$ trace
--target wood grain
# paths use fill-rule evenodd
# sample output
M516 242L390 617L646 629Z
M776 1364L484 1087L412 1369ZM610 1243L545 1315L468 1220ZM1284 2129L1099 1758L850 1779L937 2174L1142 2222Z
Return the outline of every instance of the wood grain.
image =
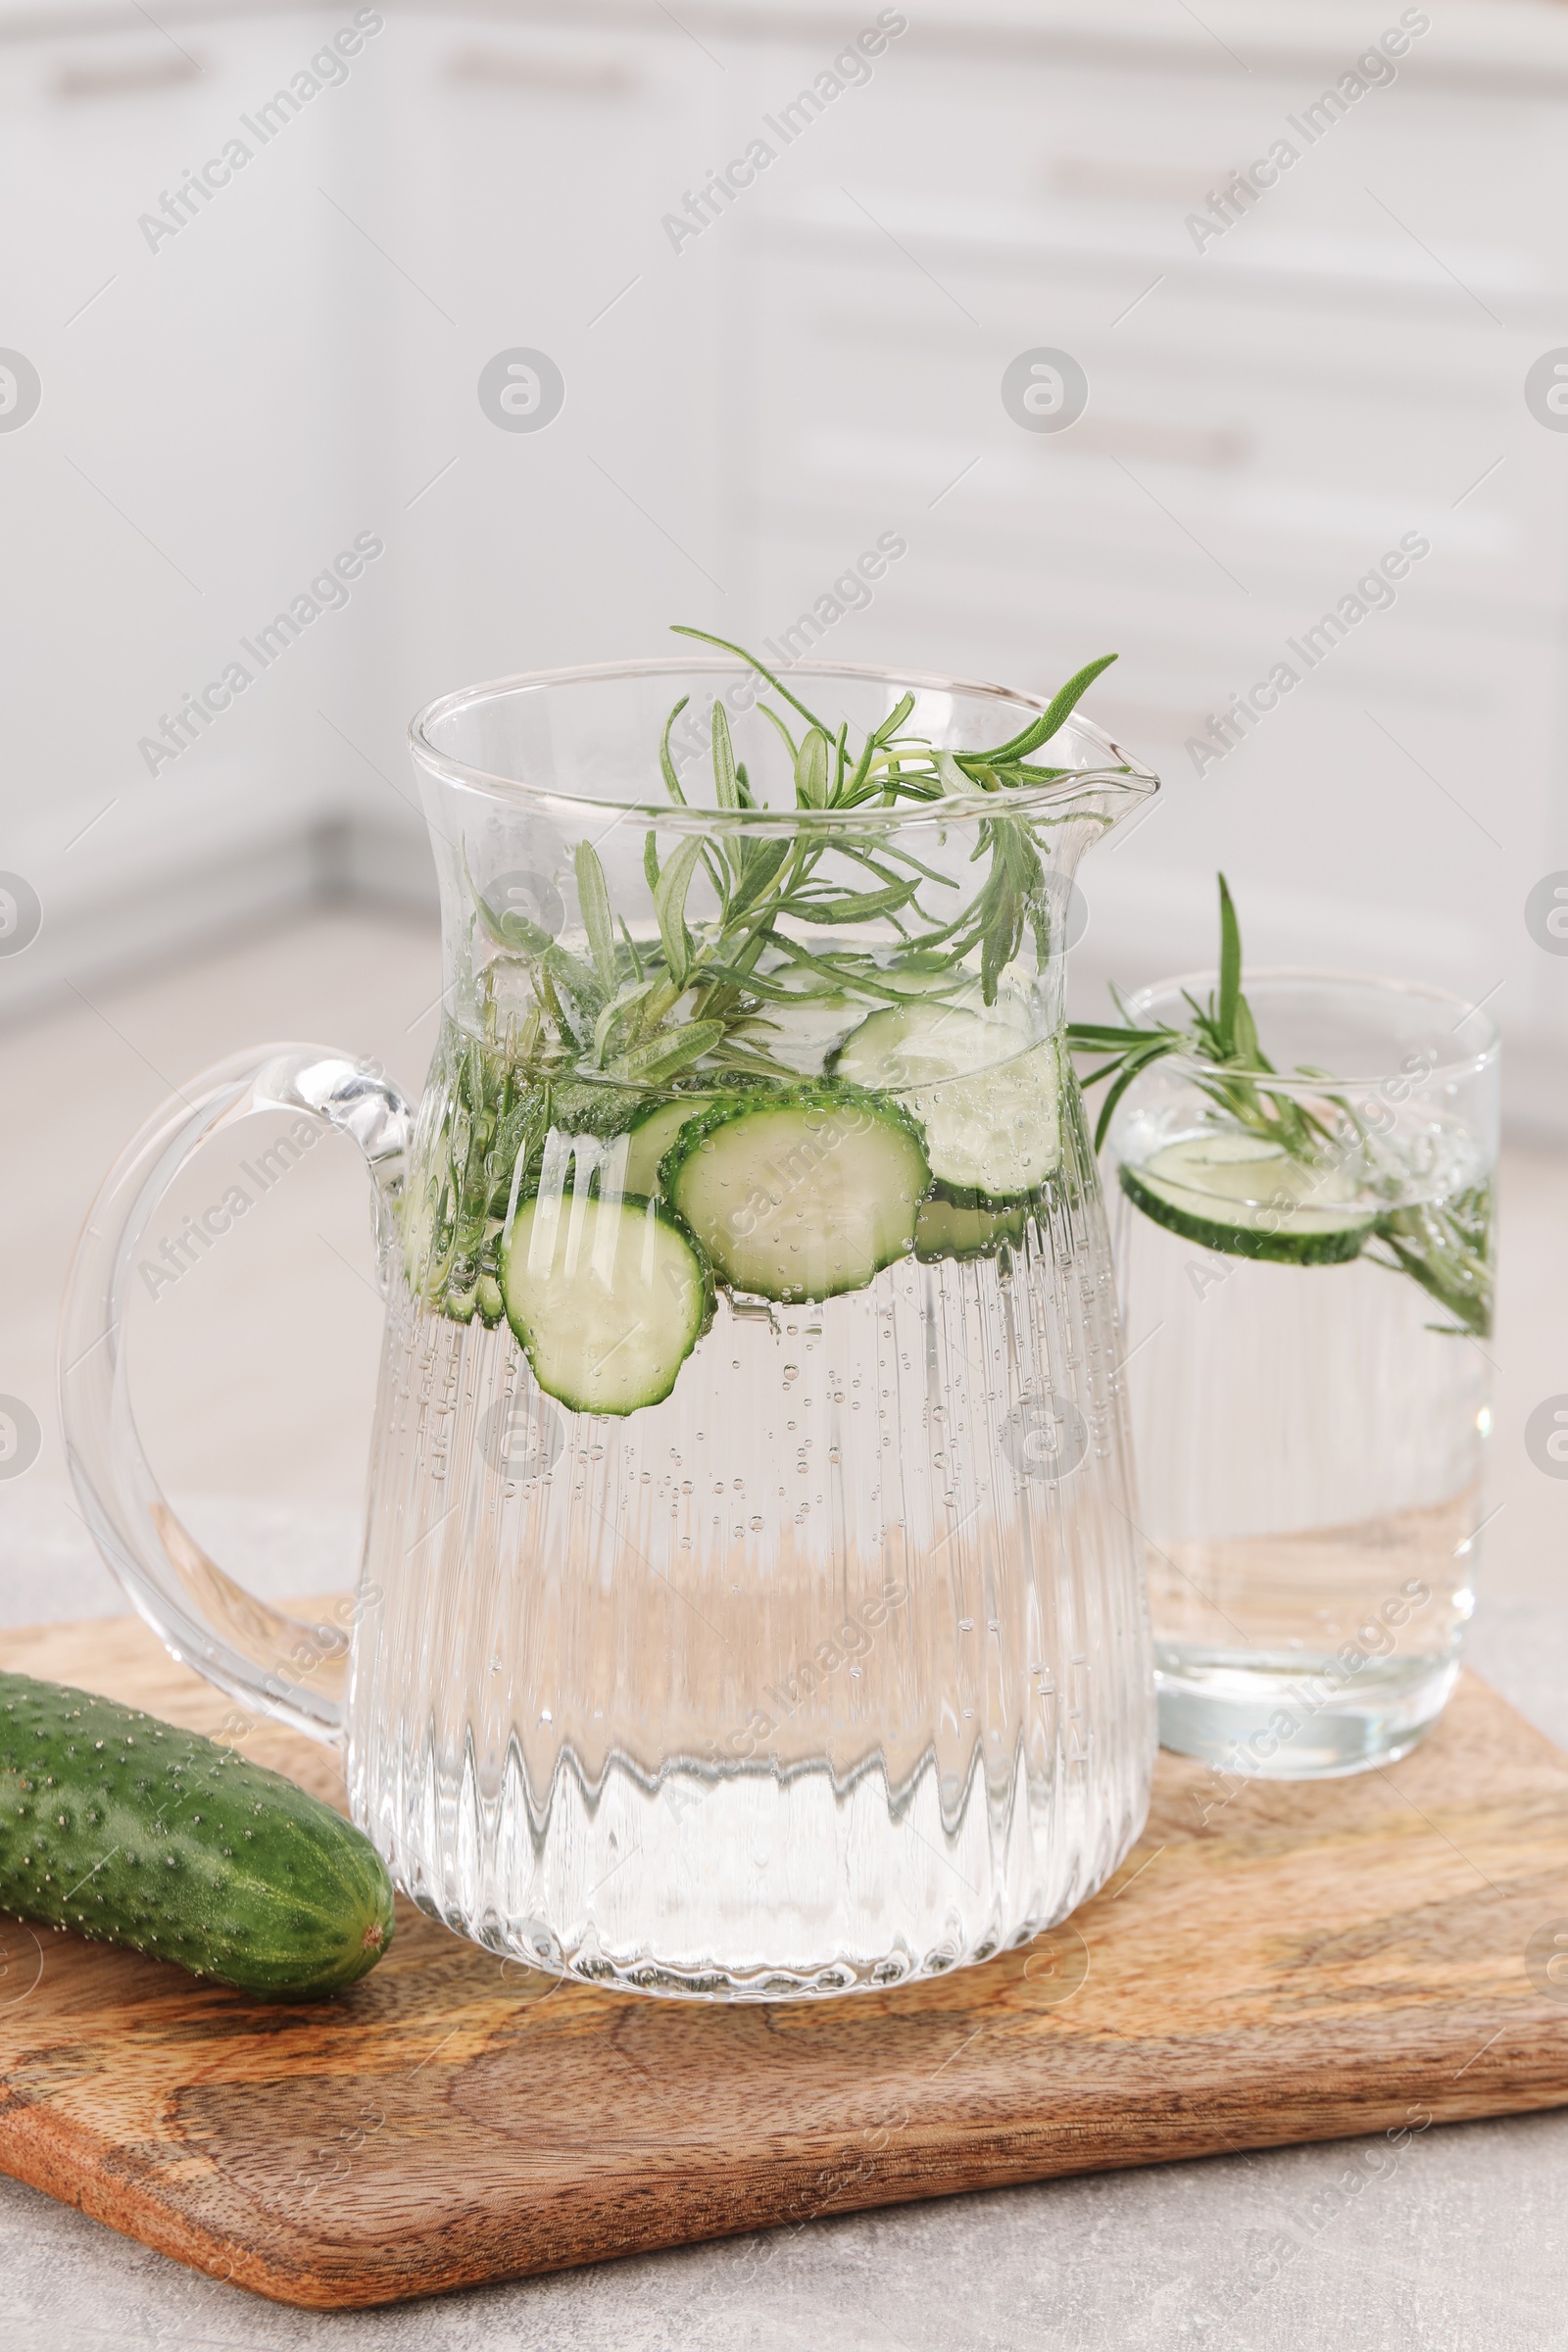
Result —
M176 2258L278 2300L322 2308L368 2305L816 2216L1083 2171L1568 2104L1568 2005L1533 1984L1524 1955L1533 1933L1568 1919L1568 1760L1470 1676L1435 1735L1402 1765L1348 1782L1229 1786L1189 1761L1161 1756L1149 1834L1113 1882L1063 1929L993 1963L922 1985L817 2005L727 2008L560 1988L457 1938L403 1904L394 1949L372 1976L324 2005L270 2008L135 1956L0 1921L0 2167ZM135 1620L0 1635L0 1663L76 1683L216 1732L230 1703L172 1661ZM332 1754L265 1724L244 1736L245 1749L341 1802Z

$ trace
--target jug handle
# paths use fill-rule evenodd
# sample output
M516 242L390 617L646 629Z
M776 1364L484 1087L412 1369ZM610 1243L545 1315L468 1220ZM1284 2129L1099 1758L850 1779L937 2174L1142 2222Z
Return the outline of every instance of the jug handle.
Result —
M251 1595L212 1561L169 1506L142 1450L128 1393L124 1315L146 1228L178 1173L209 1139L258 1111L294 1111L354 1138L372 1175L381 1287L387 1286L398 1236L397 1207L414 1122L411 1105L374 1064L319 1046L285 1043L242 1053L211 1068L164 1103L133 1138L104 1182L84 1226L67 1285L60 1336L59 1388L68 1464L88 1528L139 1613L174 1655L236 1699L320 1740L334 1740L342 1732L349 1644L343 1626L308 1625Z

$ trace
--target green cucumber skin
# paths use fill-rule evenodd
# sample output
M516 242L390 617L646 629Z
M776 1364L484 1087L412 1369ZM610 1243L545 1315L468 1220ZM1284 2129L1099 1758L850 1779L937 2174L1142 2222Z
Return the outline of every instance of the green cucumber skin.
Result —
M805 1081L795 1086L727 1094L687 1123L659 1165L661 1196L666 1200L682 1161L691 1155L709 1136L726 1124L760 1111L821 1109L829 1111L863 1103L874 1118L902 1127L925 1158L925 1134L918 1121L892 1097L849 1082L830 1079Z
M625 1180L629 1191L647 1196L659 1194L659 1171L663 1155L642 1170L635 1164L639 1151L639 1141L645 1128L675 1111L680 1113L676 1129L711 1105L715 1090L709 1088L700 1096L658 1097L649 1102L627 1130L630 1148L628 1155Z
M394 1938L392 1886L380 1855L350 1822L283 1777L207 1739L108 1699L15 1673L0 1673L0 1909L167 1960L269 2001L311 1999L338 1991L373 1968Z
M935 1179L931 1187L930 1199L956 1207L972 1208L1001 1216L1026 1217L1046 1207L1056 1196L1054 1171L1040 1183L1023 1191L998 1193L977 1187L961 1186Z
M1284 1263L1306 1267L1348 1263L1358 1256L1371 1229L1370 1224L1317 1234L1263 1234L1191 1217L1170 1205L1139 1182L1135 1173L1124 1165L1118 1170L1122 1189L1137 1208L1166 1229L1213 1252L1245 1257L1254 1261Z
M684 1125L659 1166L660 1198L674 1206L676 1183L682 1164L702 1147L706 1140L724 1126L758 1112L820 1109L831 1111L863 1104L872 1117L903 1129L917 1151L926 1174L925 1192L931 1189L924 1132L918 1122L892 1098L848 1082L827 1078L790 1087L729 1095ZM812 1298L843 1295L864 1285L848 1282L830 1291L812 1294ZM867 1280L898 1259L899 1252L884 1259ZM693 1236L693 1245L707 1263L701 1243ZM691 1230L674 1210L684 1232Z

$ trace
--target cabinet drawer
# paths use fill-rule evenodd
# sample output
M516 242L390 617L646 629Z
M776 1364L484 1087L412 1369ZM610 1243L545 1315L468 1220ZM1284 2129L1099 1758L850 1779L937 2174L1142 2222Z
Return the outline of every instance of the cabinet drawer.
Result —
M1489 300L1531 305L1568 287L1568 100L1552 91L1470 91L1423 74L1423 54L1439 36L1436 28L1413 43L1393 80L1335 110L1323 97L1355 61L1325 50L1319 66L1260 61L1244 76L1216 51L1213 70L1176 73L1129 45L1114 62L1057 55L967 56L924 42L917 23L883 55L868 85L847 91L803 127L765 176L762 203L781 212L810 212L815 196L847 188L878 221L895 215L916 235L978 251L1074 254L1191 274L1236 270L1328 302L1363 281L1396 302L1428 295L1456 308L1470 299L1441 261ZM814 48L793 42L765 54L755 75L772 118L829 60ZM1274 153L1274 180L1240 197L1240 222L1197 243L1189 222L1238 172ZM861 236L867 223L842 207L844 232Z
M931 549L911 529L907 551L875 584L868 603L828 623L810 651L829 660L884 662L1049 692L1090 658L1115 650L1120 660L1091 690L1085 710L1161 775L1166 791L1154 813L1092 859L1084 888L1135 910L1163 892L1173 905L1198 904L1192 959L1211 956L1212 872L1223 865L1239 889L1297 895L1310 910L1253 948L1258 960L1303 959L1407 970L1478 995L1506 976L1519 1003L1498 1007L1516 1020L1540 960L1518 916L1548 834L1560 697L1556 649L1477 639L1434 617L1416 567L1391 609L1372 612L1340 640L1306 634L1321 617L1310 605L1275 600L1238 612L1217 594L1177 599L1139 575L1086 574ZM803 530L759 536L751 603L754 642L797 650L800 621L851 567L862 539ZM1269 710L1235 709L1282 662L1298 675ZM1194 759L1195 741L1223 756ZM1120 976L1151 977L1147 963Z
M750 481L760 509L897 513L938 535L983 530L1016 551L1049 549L1051 561L1147 564L1178 594L1225 581L1241 599L1289 585L1312 596L1338 596L1407 532L1431 539L1430 584L1481 625L1538 633L1562 603L1568 514L1568 438L1545 431L1527 411L1520 388L1541 344L1522 330L1370 318L1348 322L1256 317L1221 299L1152 296L1118 325L1124 287L1066 274L944 269L941 291L893 254L886 262L782 250L766 238L769 299L756 309L757 401ZM1078 421L1059 433L1024 431L1003 408L1003 371L1021 350L1066 349L1086 370L1090 403Z

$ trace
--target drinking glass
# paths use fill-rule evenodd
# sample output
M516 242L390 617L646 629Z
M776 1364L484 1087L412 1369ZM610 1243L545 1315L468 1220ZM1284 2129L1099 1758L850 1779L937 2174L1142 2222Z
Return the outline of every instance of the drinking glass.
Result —
M1113 1275L1096 1170L1061 1036L1067 895L1080 858L1156 781L1080 719L1054 734L1043 777L955 764L1028 730L1042 706L995 687L824 665L792 668L782 687L721 656L515 678L442 699L414 722L412 742L442 887L444 1024L416 1113L368 1066L320 1047L264 1048L195 1081L130 1145L89 1219L68 1307L62 1387L73 1468L90 1524L142 1612L178 1653L228 1690L317 1737L343 1738L353 1813L417 1904L480 1943L543 1968L656 1993L777 1999L891 1984L981 1959L1056 1922L1105 1880L1145 1820L1154 1726L1143 1562L1132 1525ZM166 1503L135 1438L121 1327L124 1297L160 1196L206 1136L270 1104L353 1134L374 1175L387 1319L353 1639L263 1609L202 1553ZM849 772L867 730L952 754L891 753Z
M1498 1040L1486 1017L1435 988L1333 973L1276 971L1247 976L1247 997L1272 1072L1243 1075L1180 1053L1148 1067L1122 1099L1106 1142L1119 1192L1115 1235L1130 1350L1128 1375L1151 1585L1161 1741L1233 1773L1307 1779L1363 1770L1404 1754L1438 1718L1457 1676L1485 1510L1482 1477L1489 1414L1493 1202L1498 1121ZM1157 983L1128 1004L1137 1026L1183 1025L1217 983L1214 973Z

